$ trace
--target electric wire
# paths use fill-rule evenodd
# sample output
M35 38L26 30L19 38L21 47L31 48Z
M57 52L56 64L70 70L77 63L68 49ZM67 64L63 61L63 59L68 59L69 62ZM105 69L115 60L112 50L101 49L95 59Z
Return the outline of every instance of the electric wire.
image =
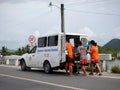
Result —
M120 16L120 14L108 13L97 12L89 11L77 10L69 9L65 9L65 10L73 12L81 13L92 14L107 15L118 16Z
M65 8L65 10L73 12L81 13L92 14L105 15L116 16L120 16L120 14L114 13L108 13L110 12L105 13L103 12L106 12L102 10L102 13L101 10L93 11L77 10L66 8ZM82 5L89 4L93 4L94 3L94 5L92 5L92 7L96 7L94 6L99 4L101 3L99 2L106 2L115 1L113 2L118 1L120 0L103 0L105 1L101 0L97 0L93 1L93 0L88 2L84 2L84 4L81 3L82 4L80 5L81 4L77 2L81 2L80 1L67 4L69 5L74 5L74 3L76 7L77 6L76 3L79 4L80 7ZM112 9L111 8L112 11L111 12L114 12L115 8L114 10ZM113 6L112 8L114 8ZM109 8L108 10L110 10ZM95 3L96 3L97 4L95 4ZM87 7L88 7L88 6L87 5ZM100 6L100 8L101 8L101 7ZM102 8L103 8L103 7L102 6Z
M96 4L100 3L105 2L115 1L113 2L118 1L120 0L96 0L92 1L94 0L90 1L90 0L87 2L88 1L84 2L86 1L82 2L81 1L75 2L73 2L65 4L67 6L71 5L78 6L75 4L84 5L89 4L93 4L98 3Z

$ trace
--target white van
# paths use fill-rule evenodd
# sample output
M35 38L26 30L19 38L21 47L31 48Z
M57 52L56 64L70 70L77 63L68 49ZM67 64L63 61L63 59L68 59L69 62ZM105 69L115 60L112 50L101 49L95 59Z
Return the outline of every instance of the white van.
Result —
M76 49L77 45L77 42L81 40L83 45L86 46L87 42L87 40L88 36L84 34L67 33L66 34L62 33L57 34L49 35L48 35L40 37L37 40L37 45L31 49L32 50L28 53L24 54L20 60L21 70L23 71L28 70L32 68L43 68L45 72L45 73L49 73L53 70L61 69L65 69L66 54L65 51L65 45L66 37L71 42L75 49ZM75 52L74 50L73 54ZM75 65L74 67L76 67Z

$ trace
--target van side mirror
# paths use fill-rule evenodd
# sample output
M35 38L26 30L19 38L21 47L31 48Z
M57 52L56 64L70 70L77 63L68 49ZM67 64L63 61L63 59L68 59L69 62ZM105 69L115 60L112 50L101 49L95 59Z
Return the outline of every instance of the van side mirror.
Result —
M27 53L30 53L29 49L28 51L27 49Z

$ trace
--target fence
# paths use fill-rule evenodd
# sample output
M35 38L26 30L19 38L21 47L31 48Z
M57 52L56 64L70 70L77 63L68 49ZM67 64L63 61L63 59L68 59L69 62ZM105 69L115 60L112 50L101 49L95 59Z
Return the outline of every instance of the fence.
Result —
M5 63L4 64L10 65L14 65L18 66L19 64L19 60L21 57L22 56L12 55L10 56L4 56L4 61Z

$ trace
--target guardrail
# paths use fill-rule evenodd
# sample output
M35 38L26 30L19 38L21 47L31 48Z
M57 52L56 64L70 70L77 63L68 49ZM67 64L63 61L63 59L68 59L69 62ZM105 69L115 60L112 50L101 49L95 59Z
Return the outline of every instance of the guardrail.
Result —
M4 56L4 61L5 63L4 64L10 65L14 65L18 66L19 64L19 60L21 57L22 56L12 55L10 56Z
M110 54L99 54L101 62L100 64L102 71L106 71L106 66L107 68L106 61L108 60L112 60L112 55ZM108 70L108 72L109 72L109 71Z
M100 60L104 60L102 61L108 60L112 60L112 55L110 54L101 54L103 53L99 54L100 58Z
M4 57L2 57L4 56L0 57L0 64L5 64L6 63Z

